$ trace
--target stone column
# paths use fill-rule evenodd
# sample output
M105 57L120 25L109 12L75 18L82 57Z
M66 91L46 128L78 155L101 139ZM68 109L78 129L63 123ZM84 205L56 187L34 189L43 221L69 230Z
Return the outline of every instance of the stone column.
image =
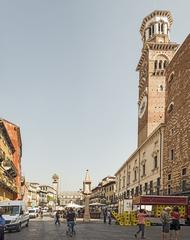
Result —
M89 204L89 200L90 196L89 195L85 195L85 207L83 219L84 222L90 222L90 215Z
M158 22L156 22L155 25L155 34L156 34L160 33L158 31Z
M86 174L85 179L83 183L83 191L85 202L85 207L83 219L84 222L89 222L90 220L90 216L89 203L91 191L91 181L88 170L86 170Z
M164 34L168 35L167 34L167 23L164 23Z
M146 29L145 34L146 38L146 42L149 38L149 29Z

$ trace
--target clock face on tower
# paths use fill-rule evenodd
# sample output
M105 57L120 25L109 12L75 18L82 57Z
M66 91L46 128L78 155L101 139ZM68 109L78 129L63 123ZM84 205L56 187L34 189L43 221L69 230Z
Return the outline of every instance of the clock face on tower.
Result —
M139 108L138 114L139 118L142 118L145 112L147 105L147 96L144 96L140 103Z

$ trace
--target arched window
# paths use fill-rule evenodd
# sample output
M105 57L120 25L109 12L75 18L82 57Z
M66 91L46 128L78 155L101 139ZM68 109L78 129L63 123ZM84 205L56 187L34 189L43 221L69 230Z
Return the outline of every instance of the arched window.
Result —
M151 35L151 27L149 27L149 38Z
M161 27L161 33L164 33L164 24L162 22Z
M175 103L171 102L168 107L167 109L168 113L172 112L174 108L174 104Z
M163 85L160 85L159 88L160 91L163 91L164 89Z
M174 76L174 72L173 72L169 75L168 82L171 82L173 80Z
M165 59L164 64L164 69L165 69L167 65L167 61Z
M160 27L161 23L160 22L158 25L158 31L160 34L161 26Z
M154 36L154 23L152 26L152 33Z
M156 154L154 157L154 169L158 168L158 156Z
M158 63L158 62L159 61L155 60L154 64L154 68L156 71Z
M159 69L162 69L162 60L160 60L159 63Z

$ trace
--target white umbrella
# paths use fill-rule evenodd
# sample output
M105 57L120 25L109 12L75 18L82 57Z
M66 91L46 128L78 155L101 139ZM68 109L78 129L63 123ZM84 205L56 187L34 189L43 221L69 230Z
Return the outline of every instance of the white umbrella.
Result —
M82 207L84 206L80 205L74 203L70 203L68 204L64 207L69 208L84 208Z
M91 206L104 206L106 205L98 202L89 204Z

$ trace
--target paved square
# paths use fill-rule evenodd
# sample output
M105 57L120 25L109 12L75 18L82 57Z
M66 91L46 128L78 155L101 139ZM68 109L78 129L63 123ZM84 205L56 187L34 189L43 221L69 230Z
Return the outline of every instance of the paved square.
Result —
M23 228L21 232L17 233L6 233L5 240L62 240L66 239L83 240L130 240L135 239L133 234L137 231L137 227L127 227L117 225L114 223L111 225L105 224L102 222L94 222L86 223L78 222L76 226L76 235L72 237L66 236L66 224L62 222L61 226L55 225L53 219L45 219L43 220L37 220L31 221L28 228ZM156 226L146 227L145 235L147 240L160 240L161 232L161 227ZM181 228L181 236L180 240L190 240L190 226L186 226ZM139 238L140 240L140 235Z

